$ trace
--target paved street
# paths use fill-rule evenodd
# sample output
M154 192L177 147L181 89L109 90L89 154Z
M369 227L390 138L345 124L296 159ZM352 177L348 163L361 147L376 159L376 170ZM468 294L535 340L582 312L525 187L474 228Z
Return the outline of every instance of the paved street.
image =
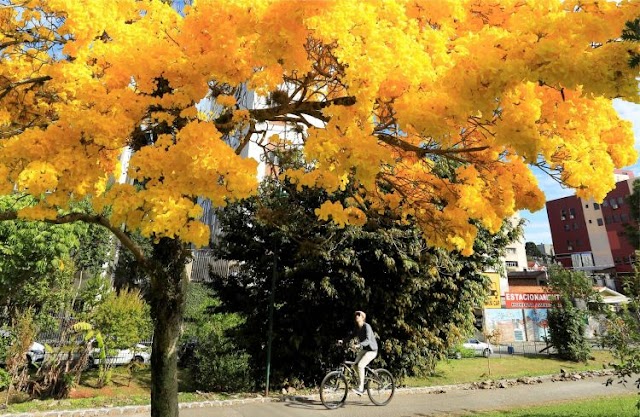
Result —
M599 396L637 392L632 385L625 388L617 383L609 387L604 386L607 377L601 377L572 382L553 382L549 381L536 385L522 385L505 389L483 390L454 390L440 394L398 394L387 407L377 407L370 403L367 397L359 399L354 395L350 395L346 406L338 410L327 410L317 401L308 401L303 398L293 401L202 409L189 409L181 410L180 417L299 417L320 416L343 417L417 417L458 415L463 413L546 403ZM148 415L137 415L134 417L148 417Z

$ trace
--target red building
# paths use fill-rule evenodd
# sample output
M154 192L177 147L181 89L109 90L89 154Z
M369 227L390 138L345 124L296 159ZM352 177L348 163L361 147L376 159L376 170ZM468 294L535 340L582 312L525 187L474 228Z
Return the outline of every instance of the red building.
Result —
M546 203L547 212L557 261L567 268L573 268L574 266L576 255L587 256L592 253L587 225L585 218L585 214L582 208L583 204L581 199L575 196L570 196L559 199L550 201ZM581 266L586 262L581 262Z
M615 266L616 272L628 273L632 272L632 266L635 250L625 235L625 226L631 222L631 211L629 206L626 202L626 198L632 191L632 185L627 181L622 181L617 183L615 189L610 192L602 204L602 213L607 233L608 240Z
M635 249L629 242L624 233L625 228L631 221L630 208L625 199L632 193L633 173L621 171L616 171L617 184L601 204L573 196L547 201L546 206L556 258L564 267L615 276L631 272Z

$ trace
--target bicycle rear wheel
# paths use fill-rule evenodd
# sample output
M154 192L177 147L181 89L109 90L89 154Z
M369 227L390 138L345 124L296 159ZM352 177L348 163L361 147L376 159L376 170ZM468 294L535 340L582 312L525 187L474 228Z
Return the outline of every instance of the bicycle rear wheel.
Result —
M320 388L320 398L323 405L329 409L334 409L340 407L346 400L348 389L347 380L341 371L332 371L326 375L322 381Z
M369 378L367 382L367 392L370 399L375 405L384 406L390 402L395 392L395 383L393 377L390 372L384 369L376 369L369 374Z

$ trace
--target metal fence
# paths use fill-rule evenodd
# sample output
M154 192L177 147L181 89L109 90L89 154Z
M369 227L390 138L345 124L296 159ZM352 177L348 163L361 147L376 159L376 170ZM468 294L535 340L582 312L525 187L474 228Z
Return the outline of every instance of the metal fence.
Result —
M514 342L504 343L497 345L492 345L493 355L498 357L518 355L523 356L548 356L558 353L549 343L542 341L532 342ZM604 349L598 340L589 340L588 342L592 350L604 350Z

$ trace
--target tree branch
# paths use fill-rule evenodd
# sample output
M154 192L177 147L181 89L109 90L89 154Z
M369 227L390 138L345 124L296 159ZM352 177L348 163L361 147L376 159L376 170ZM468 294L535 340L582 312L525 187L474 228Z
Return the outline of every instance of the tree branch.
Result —
M428 154L433 155L451 156L456 154L478 152L488 149L488 146L484 146L464 148L437 149L425 148L411 144L396 137L388 134L380 133L376 133L376 136L383 142L408 152L412 152L416 154L420 157L423 157Z
M249 110L250 116L258 122L263 122L271 120L279 116L283 116L287 114L304 114L317 113L323 109L333 105L344 106L353 106L356 102L356 98L353 96L345 96L325 101L305 102L300 103L298 102L262 109L253 109Z
M2 93L0 93L0 100L4 98L11 90L21 85L41 83L53 79L49 76L43 76L39 77L9 83L5 88L4 86Z

